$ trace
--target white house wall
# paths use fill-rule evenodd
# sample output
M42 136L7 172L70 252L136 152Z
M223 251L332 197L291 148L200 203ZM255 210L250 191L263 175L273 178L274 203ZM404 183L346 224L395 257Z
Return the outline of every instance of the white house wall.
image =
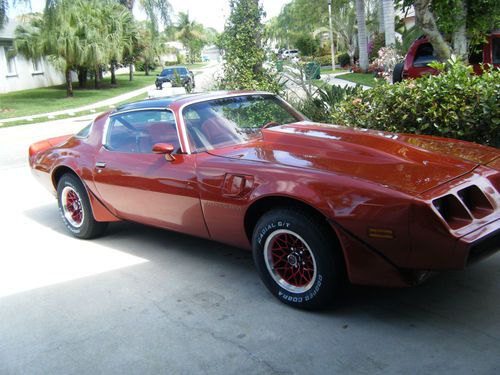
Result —
M0 93L5 93L36 88L63 84L65 81L64 74L58 70L44 58L40 60L40 70L37 72L34 71L33 61L27 59L23 56L19 54L14 57L15 61L16 72L13 74L8 74L7 64L7 60L4 47L0 45Z

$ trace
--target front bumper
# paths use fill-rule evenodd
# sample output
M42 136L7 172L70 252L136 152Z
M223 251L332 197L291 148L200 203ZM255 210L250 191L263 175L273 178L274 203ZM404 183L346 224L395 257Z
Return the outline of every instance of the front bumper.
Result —
M463 267L465 267L493 255L500 250L500 219L495 221L463 237L458 242L455 251L456 256L463 260Z

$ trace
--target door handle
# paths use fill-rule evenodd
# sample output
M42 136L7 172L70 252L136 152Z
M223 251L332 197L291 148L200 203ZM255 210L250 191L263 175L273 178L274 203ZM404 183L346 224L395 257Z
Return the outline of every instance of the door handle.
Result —
M102 162L96 162L95 167L98 168L104 168L106 167L106 163Z

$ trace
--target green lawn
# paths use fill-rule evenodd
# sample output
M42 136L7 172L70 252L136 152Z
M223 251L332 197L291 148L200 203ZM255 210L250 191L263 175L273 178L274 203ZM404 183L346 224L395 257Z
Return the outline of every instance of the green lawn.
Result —
M348 71L344 69L338 69L332 70L330 66L330 68L326 67L321 67L321 74L326 74L341 73L345 73Z
M345 80L363 85L373 87L377 85L378 84L383 82L383 79L377 78L374 77L373 74L369 73L346 73L348 74L344 74L336 76L336 78Z
M0 128L23 125L38 123L64 119L82 116L91 114L96 115L102 112L106 112L112 109L110 106L105 106L89 110L73 112L75 113L73 115L65 114L59 115L52 118L43 117L39 117L35 118L31 121L24 120L5 122ZM120 102L115 104L113 107L117 107L123 104L129 103L141 100L146 99L146 93L141 94L136 96Z
M110 85L110 78L105 78L101 84L101 89L97 90L93 90L93 82L88 82L88 89L77 89L78 83L74 84L74 98L67 98L65 85L42 88L20 91L4 94L0 94L0 120L8 118L32 115L74 108L87 105L154 84L156 72L150 72L150 76L145 76L143 72L136 72L133 81L128 81L128 74L121 75L117 75L118 86L113 88Z

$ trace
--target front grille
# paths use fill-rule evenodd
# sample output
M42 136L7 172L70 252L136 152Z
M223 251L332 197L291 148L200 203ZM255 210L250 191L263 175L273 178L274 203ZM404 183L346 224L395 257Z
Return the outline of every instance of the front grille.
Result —
M491 235L483 239L479 240L479 242L472 244L469 250L469 254L467 262L468 266L469 265L487 257L492 255L500 250L500 228Z

